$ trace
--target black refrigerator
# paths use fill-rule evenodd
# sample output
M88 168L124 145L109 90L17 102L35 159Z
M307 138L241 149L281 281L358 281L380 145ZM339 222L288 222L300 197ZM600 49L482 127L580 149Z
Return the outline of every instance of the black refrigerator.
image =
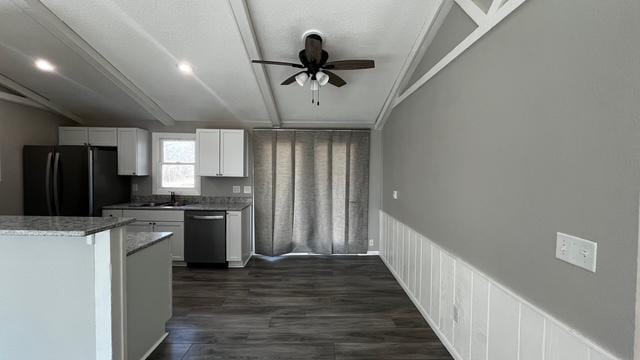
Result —
M130 187L131 181L128 176L118 176L117 171L117 149L113 147L71 146L23 146L23 182L24 214L32 216L101 216L101 210L103 206L130 201Z

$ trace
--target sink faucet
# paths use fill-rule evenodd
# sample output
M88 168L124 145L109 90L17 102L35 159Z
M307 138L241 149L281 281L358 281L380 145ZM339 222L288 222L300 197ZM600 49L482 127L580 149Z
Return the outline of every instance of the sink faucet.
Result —
M173 192L170 192L170 202L172 203L176 203L176 199L175 192L171 191Z

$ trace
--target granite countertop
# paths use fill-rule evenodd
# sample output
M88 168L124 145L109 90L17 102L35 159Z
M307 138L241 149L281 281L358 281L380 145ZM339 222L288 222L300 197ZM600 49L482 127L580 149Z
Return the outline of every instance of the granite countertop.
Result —
M0 235L41 236L74 236L81 237L124 226L135 221L135 219L131 218L101 217L61 217L39 216L0 216Z
M128 232L127 235L127 244L126 248L127 252L127 256L131 255L137 252L153 245L156 243L168 238L174 234L171 232Z
M129 203L110 205L103 207L103 209L128 210L200 210L204 210L213 211L217 210L222 211L240 211L253 204L249 202L237 203L199 203L180 206L157 206L153 207L145 206L141 206L135 203Z

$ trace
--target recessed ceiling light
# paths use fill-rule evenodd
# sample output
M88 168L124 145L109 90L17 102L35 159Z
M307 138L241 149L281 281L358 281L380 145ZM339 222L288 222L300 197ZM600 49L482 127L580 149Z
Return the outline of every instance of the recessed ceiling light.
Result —
M39 70L47 72L51 72L55 71L55 66L48 61L44 59L38 59L35 61L35 65Z
M178 68L180 71L181 72L186 75L190 75L193 74L193 70L192 66L188 63L183 61L178 64Z

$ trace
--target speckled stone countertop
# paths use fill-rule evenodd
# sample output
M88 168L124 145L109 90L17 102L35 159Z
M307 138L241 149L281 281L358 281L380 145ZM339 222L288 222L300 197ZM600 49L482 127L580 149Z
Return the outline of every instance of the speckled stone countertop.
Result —
M139 251L149 247L159 242L172 236L174 234L171 232L128 232L127 235L127 256L131 255Z
M132 218L100 217L60 217L38 216L0 216L0 235L41 236L76 236L80 237L127 225L136 220Z
M134 203L116 204L103 207L103 209L126 210L181 210L185 211L188 210L229 211L240 211L251 205L250 201L249 203L200 203L181 206L157 206L153 207L147 206L141 206L138 204Z

